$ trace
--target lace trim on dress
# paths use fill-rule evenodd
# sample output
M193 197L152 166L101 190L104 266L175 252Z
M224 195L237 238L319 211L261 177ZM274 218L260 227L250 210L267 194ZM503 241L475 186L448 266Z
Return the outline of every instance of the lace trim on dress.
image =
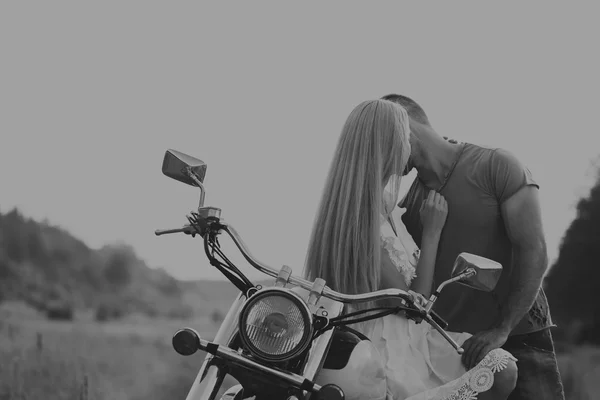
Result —
M510 361L517 361L517 359L507 352L500 349L490 351L477 366L458 379L456 385L452 388L448 388L452 391L448 395L440 398L444 400L477 400L478 394L487 391L492 388L494 381L494 374L505 369Z
M410 263L408 256L406 252L398 249L394 244L395 242L395 238L390 236L387 237L382 234L381 237L383 249L387 250L391 260L399 272L403 275L406 284L409 288L412 281L416 276L416 270L414 266Z

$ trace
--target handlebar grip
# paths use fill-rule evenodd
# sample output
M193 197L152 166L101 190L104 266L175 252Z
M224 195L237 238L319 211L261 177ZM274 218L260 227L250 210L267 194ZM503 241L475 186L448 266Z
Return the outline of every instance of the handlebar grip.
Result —
M189 235L195 236L198 232L192 227L189 225L187 225L181 228L172 229L158 230L155 231L155 235L157 236L166 235L164 234L183 233Z
M430 314L433 321L435 321L442 329L446 330L448 326L448 324L442 317L438 315L435 311L431 310Z

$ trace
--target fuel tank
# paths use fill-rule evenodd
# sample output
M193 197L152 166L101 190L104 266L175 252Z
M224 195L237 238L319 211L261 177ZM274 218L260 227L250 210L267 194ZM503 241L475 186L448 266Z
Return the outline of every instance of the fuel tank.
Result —
M346 400L385 400L387 388L383 360L376 348L369 340L358 332L348 328L336 328L328 355L323 366L316 379L318 385L335 384L343 390Z

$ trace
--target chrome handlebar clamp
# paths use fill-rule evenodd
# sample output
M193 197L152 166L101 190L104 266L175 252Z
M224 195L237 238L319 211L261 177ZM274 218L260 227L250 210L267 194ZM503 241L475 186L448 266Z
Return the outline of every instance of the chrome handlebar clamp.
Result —
M277 287L281 287L285 288L289 281L292 271L291 267L287 266L288 265L283 265L276 279L275 286Z
M202 207L198 209L198 214L201 218L206 219L215 219L219 220L221 216L221 209L216 207Z
M317 304L323 293L325 286L326 281L320 278L316 278L310 290L307 302L310 309L314 312L318 309Z

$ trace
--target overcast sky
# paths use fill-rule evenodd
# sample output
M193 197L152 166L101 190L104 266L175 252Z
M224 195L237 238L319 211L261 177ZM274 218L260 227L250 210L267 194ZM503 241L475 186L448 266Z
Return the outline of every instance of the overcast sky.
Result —
M276 267L286 263L300 273L312 223L334 147L346 117L359 102L394 92L407 94L422 104L438 132L463 141L502 147L514 152L531 170L541 187L543 214L551 261L556 258L561 238L575 215L575 203L590 187L589 162L600 154L598 123L600 100L597 9L594 3L550 2L428 2L305 2L301 5L277 2L216 2L212 5L154 1L40 2L1 2L0 9L0 212L17 206L27 216L62 226L94 248L116 241L129 242L150 266L163 267L179 279L220 278L220 274L207 263L199 240L184 236L154 237L154 229L179 227L187 222L185 215L197 206L199 191L161 175L161 162L165 150L173 148L204 160L208 164L206 204L223 208L223 217L235 226L257 257ZM258 277L224 239L229 253L251 277ZM402 183L406 189L414 175Z

